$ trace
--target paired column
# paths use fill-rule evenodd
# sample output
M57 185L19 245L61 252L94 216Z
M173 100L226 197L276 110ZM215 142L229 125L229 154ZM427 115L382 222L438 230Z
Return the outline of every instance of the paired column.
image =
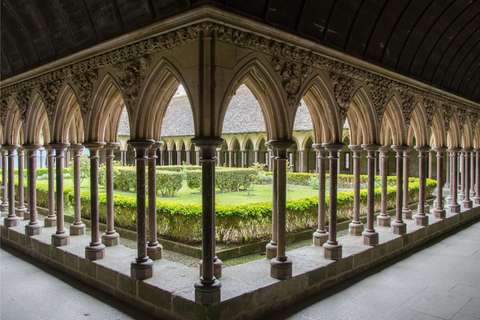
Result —
M390 146L382 146L380 149L381 183L382 194L381 197L381 212L379 216L377 216L377 225L380 227L390 227L391 223L391 219L387 212L387 194L388 158L388 153L390 150Z
M342 258L342 245L339 244L337 240L337 199L338 167L339 151L343 148L344 144L340 143L323 143L322 146L330 152L329 161L330 183L329 210L329 240L323 245L324 251L324 259L338 260Z
M429 217L425 214L426 192L426 166L427 154L431 147L425 146L418 146L414 148L419 152L419 192L418 209L418 213L414 216L415 220L415 224L419 226L428 226Z
M3 147L0 152L1 152L2 162L2 179L4 190L3 188L2 198L2 202L0 206L1 208L1 212L3 213L7 213L9 208L7 194L7 176L8 171L7 156L7 150Z
M202 264L201 266L202 270L200 278L194 285L195 289L195 301L204 304L211 304L220 301L220 293L221 283L216 279L214 271L215 245L215 156L215 150L220 147L224 140L221 138L193 138L192 141L202 152L202 156L199 161L202 167Z
M476 156L476 181L475 196L473 199L475 204L480 204L480 148L476 148L475 150Z
M70 226L70 235L81 235L85 234L86 227L81 218L81 186L80 167L81 163L80 162L84 146L81 144L71 144L70 148L73 152L74 182L74 222Z
M278 175L276 162L272 161L273 165L272 172L272 239L266 246L266 258L271 259L275 258L277 254L277 187L278 189L277 179ZM265 144L269 145L270 141ZM271 157L275 158L275 154Z
M475 188L476 170L477 170L475 164L476 160L474 159L476 158L475 153L475 151L472 147L470 154L470 191L470 198L472 199L475 195Z
M103 259L105 254L105 245L100 242L99 225L99 218L98 181L99 155L99 150L106 144L103 142L98 142L94 141L92 142L84 142L83 145L90 150L90 179L91 207L90 211L91 225L91 242L85 247L85 256L87 260L94 260Z
M52 235L52 245L57 246L62 246L70 244L70 236L66 231L64 225L64 205L63 182L63 177L64 155L65 150L69 147L69 143L60 142L56 143L50 143L50 145L55 151L56 173L56 196L57 228L56 233Z
M473 207L473 203L471 199L470 198L471 176L470 171L471 170L470 166L471 162L470 159L470 155L473 150L472 148L467 148L463 150L464 152L464 171L462 177L464 177L464 198L462 202L463 207L468 209Z
M403 194L403 207L402 212L406 220L407 219L412 219L412 211L409 207L409 170L409 154L413 148L409 147L405 150L404 149L403 158L403 169L404 181L403 185L404 189Z
M270 140L268 146L276 152L275 163L277 178L277 201L276 205L277 209L277 252L276 257L269 261L271 266L270 271L271 277L282 280L287 279L292 277L292 261L287 259L286 252L286 243L285 239L286 235L286 189L287 185L286 172L288 158L287 155L288 148L292 146L294 142L290 140Z
M18 206L15 210L17 216L21 217L25 216L24 220L29 220L29 218L27 214L26 213L26 208L24 204L24 153L24 149L20 147L17 149L18 165Z
M25 234L29 236L38 235L42 233L42 228L40 224L37 220L36 197L36 154L37 150L42 146L38 144L27 144L22 146L27 152L27 174L28 190L29 198L28 196L29 218L29 223L25 227Z
M403 189L402 185L404 172L404 165L403 167L404 160L404 156L409 147L404 145L393 145L392 148L396 153L396 158L397 178L396 185L397 189L396 198L396 214L395 221L391 223L392 231L393 234L403 235L406 234L407 227L402 218L402 211ZM408 206L408 199L407 201L407 208Z
M378 245L379 239L379 234L374 230L375 212L375 201L374 197L375 189L375 177L376 173L375 171L376 155L381 145L375 144L365 144L361 146L368 152L367 158L368 160L368 183L367 190L368 188L367 203L367 225L365 231L362 233L365 246L366 245Z
M465 154L466 154L465 150L461 150L460 153L460 168L461 166L460 173L460 191L458 195L458 199L461 201L463 201L465 197L465 180L466 176L465 172L466 164L466 158Z
M20 218L15 214L15 198L14 181L15 177L14 174L15 166L14 162L15 152L19 146L15 144L5 145L3 147L8 153L8 186L7 184L8 190L8 216L4 220L4 226L7 228L11 227L15 227L19 225ZM6 172L6 170L3 171Z
M349 225L349 231L350 235L361 236L364 230L364 226L360 219L360 166L361 152L364 149L359 145L349 145L349 147L353 152L353 159L354 189L354 200L353 217L353 221Z
M434 213L434 217L438 219L443 219L446 217L446 213L444 209L443 200L443 167L444 153L447 149L444 147L436 147L432 149L437 152L437 192L436 207L433 211Z
M318 165L319 185L319 191L318 220L318 229L314 232L313 237L313 246L322 246L328 239L329 235L325 228L326 218L325 202L326 200L326 173L325 162L327 158L325 148L320 144L313 144L313 146L317 152Z
M114 192L113 183L113 172L114 150L121 145L117 142L109 142L104 146L106 153L106 164L105 168L106 172L106 196L107 200L106 205L106 225L107 229L105 231L102 235L102 243L106 246L115 246L119 244L119 234L115 231L114 226L114 211L113 196Z
M157 190L156 189L156 150L162 146L164 142L156 141L148 150L148 235L147 254L150 259L155 260L161 259L163 247L159 244L157 240L156 201Z
M55 227L57 223L56 219L55 208L55 152L53 148L48 145L44 145L44 149L46 150L47 154L48 179L48 214L46 218L45 216L44 223L44 227Z
M452 213L459 213L460 211L460 206L457 202L458 196L457 194L458 190L457 185L458 187L458 152L462 149L460 148L455 147L447 149L450 151L451 169L451 184L450 188L451 198L451 202L449 206L451 214Z

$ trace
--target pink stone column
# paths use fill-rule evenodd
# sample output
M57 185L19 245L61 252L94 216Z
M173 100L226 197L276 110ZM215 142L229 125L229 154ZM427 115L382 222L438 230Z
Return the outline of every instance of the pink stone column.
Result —
M96 260L103 259L105 255L105 245L101 243L100 239L99 224L99 218L98 181L99 155L99 150L106 144L103 142L92 141L82 143L90 152L90 180L91 206L90 210L91 228L91 242L85 247L85 256L87 260Z
M344 144L340 143L323 143L322 146L330 152L329 161L330 185L329 208L329 240L323 245L324 251L324 259L339 260L342 258L342 245L338 243L337 238L337 199L338 167L339 151L343 148Z
M147 252L146 216L146 194L145 177L147 158L147 151L156 141L149 139L136 139L127 141L135 150L135 154L137 178L137 256L131 264L131 277L138 280L144 280L153 276L153 261L148 257Z
M471 200L475 195L475 180L476 174L475 157L476 159L475 152L475 151L472 147L470 154L470 174L471 172L470 179L470 190L471 188L470 195Z
M173 163L172 150L167 150L168 156L168 165L173 165Z
M177 150L177 165L182 165L182 150Z
M4 188L2 194L2 202L0 206L1 208L1 212L3 213L7 213L9 208L7 194L7 174L8 170L7 157L7 150L3 148L3 145L1 150L2 166L2 184Z
M292 277L292 262L286 255L286 194L287 182L286 178L287 162L287 150L295 143L291 140L269 140L268 145L276 152L275 163L277 178L277 252L276 257L270 260L270 273L271 277L282 280L287 279Z
M434 213L434 217L438 219L444 219L446 216L443 203L443 165L444 153L447 149L444 147L436 147L432 149L437 152L437 192L436 207L433 211Z
M43 168L43 148L40 148L39 153L39 158L40 168Z
M270 260L276 257L277 253L277 188L278 190L277 179L278 175L276 161L272 161L273 165L272 172L272 238L270 242L266 246L266 258ZM272 157L275 158L275 154L273 154ZM265 143L268 145L270 142Z
M467 148L463 150L464 152L464 170L463 174L464 178L464 198L462 202L463 207L467 209L471 208L473 207L473 203L471 199L470 198L470 188L471 184L470 177L471 177L470 170L470 163L471 163L470 159L470 155L473 150L472 148Z
M404 198L403 199L403 205L402 212L403 214L405 219L412 219L412 211L409 207L409 189L408 191L409 185L409 154L413 148L409 147L404 151L403 158L403 169L404 181L403 185L404 189L403 194Z
M476 181L475 196L473 199L475 204L480 204L480 148L476 148L475 150L476 154Z
M388 180L387 182L388 170L388 153L391 147L387 146L382 146L380 149L381 175L382 187L381 185L382 190L381 201L381 213L377 217L377 225L380 227L390 227L391 223L391 219L387 212L387 186Z
M395 219L391 224L393 234L403 235L406 234L407 227L402 218L402 211L403 189L402 183L403 185L404 165L403 167L405 153L410 147L403 145L393 145L392 148L396 153L396 158L397 178L396 185L397 189L396 198L396 215Z
M317 152L318 165L319 185L319 190L318 223L318 229L314 232L313 237L313 246L322 246L327 241L329 236L327 231L325 227L326 221L326 213L325 204L326 198L325 163L327 158L325 149L320 143L313 144L313 146Z
M82 222L81 217L81 183L80 168L81 164L80 161L82 154L84 148L82 144L71 144L70 148L73 152L74 182L74 222L70 226L70 235L81 235L85 234L86 227L84 223Z
M127 156L127 150L121 150L121 154L123 155L122 161L122 165L125 166L126 166Z
M56 246L64 246L70 244L70 238L69 233L66 232L64 225L64 207L63 178L64 158L64 154L65 150L69 147L70 143L59 142L49 144L55 150L56 174L56 201L57 223L57 228L55 234L52 234L52 245Z
M375 186L375 170L376 156L377 152L381 145L377 144L363 144L362 146L368 153L367 157L368 163L368 180L367 211L367 223L365 231L362 233L364 242L365 245L369 245L373 246L378 245L379 241L379 234L375 231L374 227L375 215L375 204L374 200Z
M428 153L428 177L429 179L433 179L433 164L434 154L434 150L430 150Z
M150 259L155 260L161 259L163 249L162 245L158 243L157 238L157 225L156 198L157 194L156 183L156 150L162 146L164 142L156 141L148 150L148 235L147 254Z
M212 303L220 301L220 292L221 284L215 276L214 264L215 252L215 161L215 150L221 146L224 140L221 138L209 138L198 137L192 138L192 142L203 152L200 161L202 168L202 262L201 266L202 270L200 278L194 285L195 291L195 301L203 304L204 302Z
M8 190L8 216L4 220L4 226L7 228L14 227L18 226L20 222L20 218L15 214L15 195L14 184L15 176L14 172L15 168L14 160L15 156L15 152L19 146L15 144L11 144L7 145L3 145L3 147L8 153L8 186L7 184Z
M18 206L15 210L15 212L18 217L22 217L26 216L26 208L24 204L24 169L23 171L24 165L24 149L20 147L20 148L17 149L18 165ZM29 217L25 217L27 218L23 220L29 220Z
M29 236L38 235L42 233L42 228L40 224L37 219L36 198L36 154L37 150L42 146L38 144L26 144L22 146L27 152L27 170L28 192L29 196L28 196L29 218L29 223L25 227L25 234Z
M353 170L354 180L353 184L354 190L354 198L353 217L353 221L349 225L349 231L350 235L361 236L364 230L364 226L360 219L360 166L361 152L364 149L359 145L349 145L349 147L353 152Z
M466 173L465 175L466 161L465 152L466 151L462 150L460 152L460 168L461 166L460 173L460 191L458 194L458 200L463 201L465 197L465 181Z
M55 157L54 150L50 145L45 145L44 148L46 150L47 154L48 179L48 214L46 218L45 216L44 223L44 227L54 227L57 225L57 221L55 211Z
M113 179L114 181L113 172L114 150L121 145L117 142L109 142L103 147L106 151L106 164L105 168L106 174L106 213L106 226L107 228L101 237L102 243L106 246L115 246L119 244L119 234L115 231L114 226L114 207L113 198L114 194Z
M447 152L447 154L444 158L446 169L445 183L444 187L445 187L449 188L450 184L450 172L451 168L450 163L450 158ZM447 198L447 202L448 204L448 200Z
M462 149L460 148L454 147L448 149L450 152L450 157L452 165L451 178L451 185L450 189L451 195L452 200L449 206L451 214L452 213L459 213L460 211L460 206L457 201L458 201L458 196L457 194L458 190L457 185L458 187L458 152Z
M429 217L425 214L426 192L426 166L427 154L431 147L425 146L418 146L414 148L419 152L419 192L418 209L418 213L414 216L415 220L415 224L418 226L428 226Z

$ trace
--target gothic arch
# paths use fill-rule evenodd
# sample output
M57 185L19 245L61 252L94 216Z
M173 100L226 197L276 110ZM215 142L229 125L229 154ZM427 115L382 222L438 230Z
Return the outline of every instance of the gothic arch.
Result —
M443 117L441 108L437 108L432 120L432 129L431 127L432 135L433 139L434 138L436 148L437 147L443 147L447 145L447 131L445 127L445 123Z
M69 128L71 124L75 117L80 117L80 120L75 121L76 124L80 124L82 127L81 132L83 136L83 120L81 114L80 108L77 97L73 89L67 82L61 89L58 96L57 100L56 115L54 118L52 126L52 142L69 142L69 136L70 132ZM76 137L75 140L79 140Z
M13 98L9 104L5 123L4 134L3 139L4 139L2 144L14 144L19 145L24 141L23 130L23 123L20 118L20 113L16 102Z
M412 114L411 123L417 146L427 146L429 142L429 136L427 123L426 114L423 104L419 102L416 106ZM409 137L409 142L413 143L413 137Z
M353 98L349 108L354 111L363 135L363 140L362 142L366 144L377 143L380 141L380 131L378 127L379 125L373 104L367 90L362 86L360 86L353 96Z
M43 98L38 91L34 90L30 99L31 102L27 112L26 118L25 133L25 143L30 144L38 144L42 143L42 132L43 134L43 143L50 143L50 124L45 107L44 103Z
M450 128L448 132L448 136L447 138L449 146L450 147L461 147L461 134L459 125L458 120L456 114L453 114L451 119L450 122Z
M389 101L386 106L382 120L382 124L385 123L386 127L382 126L382 130L387 129L387 127L390 131L390 139L384 137L384 142L381 144L387 145L393 138L393 145L402 145L406 143L407 139L407 133L405 119L402 112L402 106L400 102L401 101L397 95L392 95Z
M462 147L465 148L471 148L473 145L473 131L471 123L469 118L467 116L467 118L463 127L462 134Z

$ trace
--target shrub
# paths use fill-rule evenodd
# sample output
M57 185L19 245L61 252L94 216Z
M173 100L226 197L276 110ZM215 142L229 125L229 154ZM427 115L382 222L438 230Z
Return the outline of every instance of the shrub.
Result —
M218 189L222 192L231 191L248 190L253 184L258 173L254 168L243 169L231 168L217 168L215 176L215 184ZM201 171L195 171L187 171L186 174L187 186L191 189L196 189L201 190Z

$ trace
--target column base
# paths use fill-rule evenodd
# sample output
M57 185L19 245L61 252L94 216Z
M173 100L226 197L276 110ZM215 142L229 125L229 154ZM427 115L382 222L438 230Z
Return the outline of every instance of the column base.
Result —
M40 235L42 232L42 228L40 224L38 223L31 225L29 224L25 226L25 233L27 236L31 236Z
M428 214L429 212L430 214L430 206L427 202L424 206L424 213Z
M437 200L436 198L433 202L433 205L432 203L433 208L437 208Z
M56 234L52 234L52 245L56 247L68 245L70 243L70 239L69 234L65 233L58 234L54 233Z
M452 202L452 197L450 196L449 195L446 199L446 204L451 204Z
M392 229L392 233L398 235L405 235L407 232L407 226L403 221L399 222L395 221L391 224Z
M342 245L338 244L339 243L334 244L327 242L323 245L324 251L324 257L325 259L334 260L338 260L342 259Z
M477 197L477 196L473 198L475 204L480 204L480 197Z
M4 203L0 204L0 211L3 213L8 213L8 209L9 207L8 202L2 202Z
M437 209L437 208L433 210L434 216L434 217L438 219L442 219L446 218L446 211L443 209Z
M81 235L85 234L86 228L85 224L81 223L83 224L74 224L70 225L70 235Z
M412 219L413 217L412 210L408 208L403 208L402 213L404 217L404 219Z
M429 217L423 214L423 215L418 214L414 216L415 220L415 225L420 226L428 226L429 221Z
M470 200L463 200L462 203L463 208L469 209L473 207L473 202Z
M17 208L15 209L15 213L18 217L23 218L26 211L26 208L24 207L22 208Z
M465 194L463 193L459 193L458 195L458 199L459 201L463 201L465 198Z
M207 285L202 283L202 279L197 281L194 285L195 289L195 302L199 303L203 305L210 305L221 301L221 283L214 278L212 284Z
M473 191L471 191L470 194L470 198L473 198L475 196L475 192Z
M24 214L24 220L30 220L30 211L31 210L27 209Z
M115 232L110 234L104 233L102 236L102 242L105 246L109 247L110 246L115 246L119 244L119 234Z
M49 217L47 216L44 220L44 227L56 227L57 225L56 217Z
M353 222L352 220L348 226L348 233L353 236L361 236L363 231L364 229L365 231L365 225L359 221L358 221Z
M99 244L86 246L85 251L85 258L90 261L102 259L105 257L105 245L104 245L100 243Z
M369 231L365 231L362 233L363 237L363 241L364 245L375 246L379 244L379 235L378 233L374 231L374 232Z
M293 265L292 261L288 260L284 261L280 261L275 258L275 259L270 260L270 266L271 264L270 273L271 277L276 278L274 279L284 280L292 277L292 265Z
M386 214L379 214L381 215L377 216L377 226L380 227L390 227L391 225L391 217Z
M313 233L313 245L316 246L323 246L323 244L327 242L329 233L326 232L322 233L317 231Z
M147 256L152 260L158 260L162 258L162 252L163 248L162 245L161 245L157 243L156 245L152 246L147 246Z
M214 277L217 279L221 278L222 274L222 268L223 262L219 259L216 257L215 257L213 262L214 272ZM204 276L203 275L203 267L202 269L203 264L203 260L202 259L199 263L199 269L200 277Z
M4 225L6 228L15 227L19 225L20 223L20 218L16 216L12 217L6 217L4 220Z
M139 262L136 260L131 263L131 277L134 279L138 280L142 280L150 278L153 276L153 266L154 264L152 260L147 258L145 261Z
M275 258L277 254L277 245L271 241L266 245L266 258L270 260L271 259Z
M460 213L461 209L460 205L456 204L450 204L449 206L451 214L452 213Z

